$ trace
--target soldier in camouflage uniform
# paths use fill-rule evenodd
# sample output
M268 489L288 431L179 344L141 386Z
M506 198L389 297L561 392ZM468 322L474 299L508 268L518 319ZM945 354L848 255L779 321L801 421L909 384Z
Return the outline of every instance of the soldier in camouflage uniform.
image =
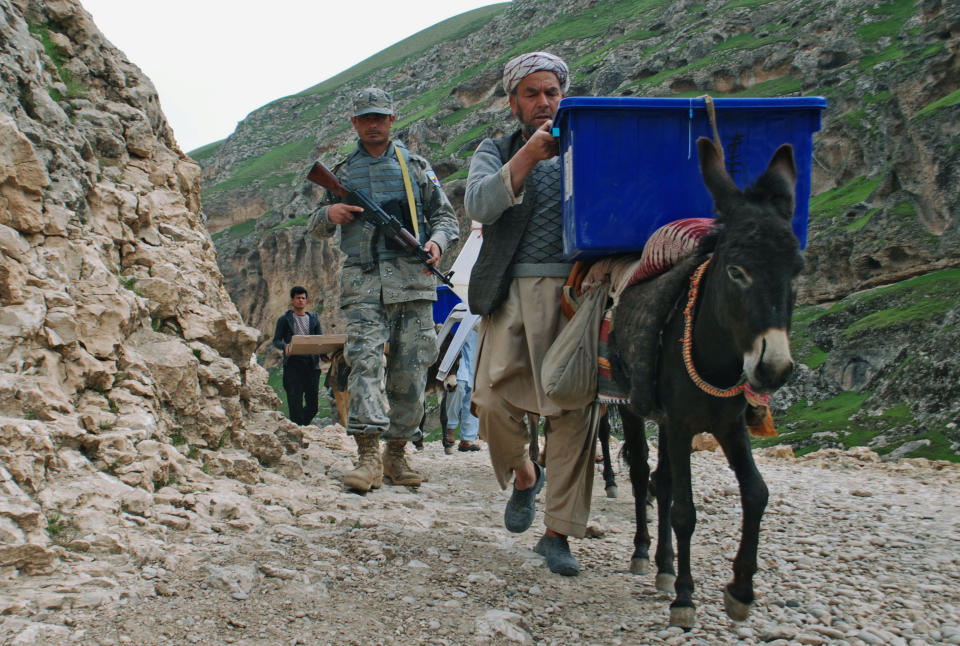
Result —
M405 447L415 436L423 414L427 367L437 359L438 347L432 314L432 301L436 301L436 279L415 256L399 249L362 215L363 208L328 194L309 220L308 230L315 238L330 238L339 226L341 233L340 249L346 256L341 275L340 302L348 325L344 356L351 369L348 382L350 409L347 432L355 437L358 447L357 467L343 476L344 484L361 492L380 487L385 474L394 484L418 486L422 477L406 462ZM332 170L350 190L362 190L416 236L436 266L443 252L458 239L458 224L454 211L427 160L408 151L401 141L391 140L389 134L395 118L391 97L381 89L367 88L355 94L351 122L359 137L357 148ZM382 457L379 451L379 437L387 440ZM403 165L407 168L410 184L404 184ZM389 341L389 354L384 358L384 344Z

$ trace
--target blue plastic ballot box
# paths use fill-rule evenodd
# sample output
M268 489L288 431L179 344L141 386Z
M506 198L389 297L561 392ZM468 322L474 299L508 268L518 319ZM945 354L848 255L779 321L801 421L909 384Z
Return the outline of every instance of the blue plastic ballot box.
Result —
M713 216L713 201L700 176L696 144L698 136L713 138L705 98L569 97L561 101L554 119L554 136L558 136L562 173L563 251L566 259L587 259L615 253L641 251L648 237L660 226L681 218ZM777 147L787 142L793 145L798 175L795 212L792 225L802 247L806 246L808 213L811 184L812 136L821 127L821 115L827 104L824 97L791 97L783 98L718 98L713 100L717 123L728 172L741 189L761 176Z
M433 304L433 319L435 324L442 324L456 305L461 302L460 297L449 287L445 285L440 285L436 287L437 299Z

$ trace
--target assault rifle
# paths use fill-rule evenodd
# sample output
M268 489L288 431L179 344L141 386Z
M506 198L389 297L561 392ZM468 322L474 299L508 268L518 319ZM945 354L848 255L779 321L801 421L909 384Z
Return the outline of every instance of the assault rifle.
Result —
M397 218L389 214L361 190L352 190L342 184L332 172L319 162L315 162L307 176L309 180L325 188L345 201L351 198L364 208L363 216L367 217L404 250L415 255L425 266L445 284L453 288L450 278L452 271L445 275L434 265L427 262L432 256L424 250L415 236L405 228ZM414 212L411 217L418 217Z

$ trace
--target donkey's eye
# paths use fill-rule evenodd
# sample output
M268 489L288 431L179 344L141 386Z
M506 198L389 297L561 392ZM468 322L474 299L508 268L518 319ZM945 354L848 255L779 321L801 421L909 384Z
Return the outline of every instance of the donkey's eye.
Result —
M736 265L732 265L727 268L728 277L741 288L748 288L752 283L752 279L743 267Z

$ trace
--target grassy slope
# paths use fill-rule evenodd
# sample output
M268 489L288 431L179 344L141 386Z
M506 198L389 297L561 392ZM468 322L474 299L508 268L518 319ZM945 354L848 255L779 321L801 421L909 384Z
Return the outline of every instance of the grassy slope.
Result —
M650 37L645 27L653 23L668 0L622 0L596 5L578 14L560 14L546 27L530 34L494 59L477 62L443 85L420 94L404 105L404 113L396 125L398 129L435 114L453 86L493 66L498 66L518 52L546 48L557 41L597 39L597 47L591 54L572 62L572 70L583 70L604 59L607 52L623 41ZM335 76L292 96L297 97L315 96L319 101L282 123L285 132L312 132L308 125L326 109L334 90L386 66L396 66L440 43L456 39L477 29L507 7L507 2L467 12L417 33ZM309 152L316 143L311 136L270 148L258 157L237 165L227 180L204 190L203 197L209 201L221 194L252 187L255 183L265 188L287 184L293 180L292 170ZM857 29L856 36L866 51L865 63L871 68L881 61L896 60L896 66L904 67L930 53L918 49L906 51L894 46L881 47L879 43L899 33L915 10L912 0L893 0L870 8L873 19ZM711 54L680 68L673 68L633 83L634 90L640 92L704 67L713 66L732 53L791 39L797 27L788 28L789 21L783 20L764 26L760 39L754 33L740 34L719 44ZM780 96L798 93L802 90L800 80L786 76L756 85L741 93L753 96ZM472 142L485 134L482 125L445 144L441 153L469 156ZM861 191L850 191L849 195L836 195L827 213L843 210L860 200ZM869 130L871 125L861 107L843 116L850 126ZM608 41L606 36L611 26L628 19L637 27ZM920 111L918 118L960 100L954 93ZM758 8L771 0L743 0L722 6L726 13L739 7ZM452 124L467 117L477 106L471 106L444 118L444 124ZM209 156L217 146L218 142L193 151L195 158ZM868 216L850 225L855 231L866 224ZM268 109L286 96L260 109ZM691 21L696 19L697 11L691 11ZM876 100L891 100L887 95Z
M203 164L203 162L213 157L220 146L225 140L221 140L207 144L187 153L192 158L199 163Z
M827 353L813 342L808 329L823 317L843 315L853 311L873 310L864 316L852 315L845 317L852 321L837 334L841 342L854 342L859 338L878 338L884 335L894 336L897 331L914 328L925 323L939 323L956 305L956 294L960 292L960 269L949 269L920 276L878 289L852 295L829 307L811 306L797 308L793 320L791 336L796 360L816 369L826 361ZM960 461L960 457L950 447L945 428L922 426L912 415L906 402L899 402L889 406L878 415L863 414L863 405L873 393L845 391L830 399L813 402L799 401L785 411L774 416L780 435L774 438L753 440L756 447L785 443L791 444L798 455L817 450L826 442L849 447L869 444L873 438L895 428L911 428L886 446L875 448L882 455L909 441L927 439L931 444L910 453L909 456Z
M347 83L361 78L380 68L399 65L406 59L417 55L441 43L460 38L479 28L507 7L510 3L502 3L476 9L446 20L409 37L335 76L292 96L297 97L317 97L316 101L307 108L294 113L277 125L281 130L274 133L259 131L260 136L276 135L277 145L269 148L257 157L245 160L232 169L228 178L203 190L202 199L209 201L229 193L254 187L270 188L288 184L296 179L295 168L305 160L316 145L313 129L309 126L327 109L336 89ZM194 158L199 160L210 157L222 142L216 142L193 151ZM285 133L303 133L300 138L281 143ZM284 97L258 109L254 115L290 98ZM419 114L405 120L409 122L423 116ZM441 93L434 98L438 104Z
M419 32L387 48L339 74L338 74L293 96L307 96L332 92L341 86L383 67L401 65L403 61L441 43L460 38L477 29L507 8L510 3L506 2L476 9L451 18Z

